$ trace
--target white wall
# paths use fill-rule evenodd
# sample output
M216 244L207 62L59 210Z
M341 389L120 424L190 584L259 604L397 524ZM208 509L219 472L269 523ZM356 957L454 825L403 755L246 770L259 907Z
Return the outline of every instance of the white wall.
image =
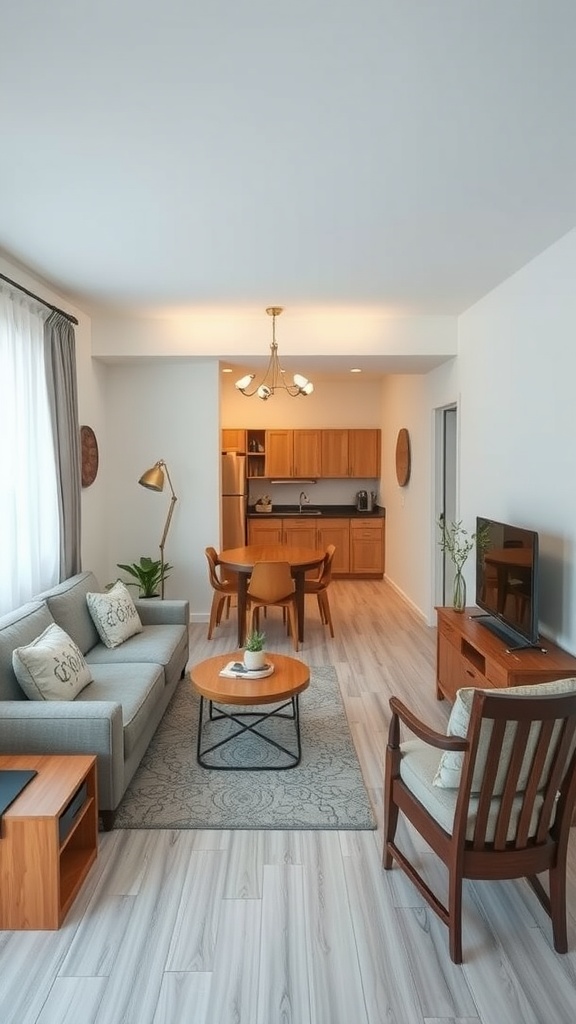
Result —
M107 582L118 575L116 562L131 562L143 555L158 556L158 547L169 506L170 492L167 483L162 494L138 486L138 478L160 458L167 463L177 499L165 550L165 558L176 567L166 583L166 596L190 599L192 619L202 618L208 611L211 599L204 548L209 545L219 547L219 420L218 365L215 360L174 362L167 360L160 366L149 362L105 367L108 415L106 429L109 445L109 489L107 514L103 529L107 538Z
M541 629L576 654L576 440L574 386L576 375L576 231L571 232L465 313L460 319L458 360L461 395L461 511L466 524L473 527L477 513L539 531L541 552Z

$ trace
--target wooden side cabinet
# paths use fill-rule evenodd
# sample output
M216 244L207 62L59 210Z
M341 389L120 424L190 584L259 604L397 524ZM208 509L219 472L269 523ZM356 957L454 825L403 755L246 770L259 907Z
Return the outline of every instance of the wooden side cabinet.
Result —
M437 607L437 679L436 690L438 699L454 700L458 689L462 687L498 688L539 683L576 676L576 659L549 640L543 640L546 654L537 649L527 649L508 652L506 643L493 634L474 617L481 614L478 608L469 608L462 614L449 607Z
M47 930L59 928L97 856L98 828L96 758L92 755L23 755L0 755L0 770L35 769L38 773L5 812L2 818L2 832L0 840L0 930Z

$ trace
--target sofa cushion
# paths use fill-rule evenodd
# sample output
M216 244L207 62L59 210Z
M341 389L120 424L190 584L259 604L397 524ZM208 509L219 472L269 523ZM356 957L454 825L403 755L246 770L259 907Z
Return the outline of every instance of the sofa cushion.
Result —
M121 703L124 734L124 762L128 759L143 732L150 718L156 710L164 689L164 675L161 666L154 664L118 664L92 665L93 681L76 697L76 702L105 701L117 701Z
M73 700L80 691L91 682L92 675L79 649L72 639L55 623L51 623L42 633L29 644L15 649L12 657L14 670L19 683L30 700Z
M487 690L490 695L533 697L542 695L567 694L576 693L576 677L544 683ZM447 735L463 737L467 736L473 697L475 688L462 688L457 691L456 697L447 726ZM458 788L460 783L464 754L460 752L445 751L441 756L433 784L441 788ZM481 728L472 783L472 792L479 791L485 768L492 728L490 722L484 722ZM501 794L505 783L515 732L515 724L511 722L506 725L497 778L494 790L496 795ZM538 734L538 726L532 726L530 736L518 782L518 791L525 787ZM549 765L547 761L543 769L542 782L546 776Z
M38 595L38 599L45 599L53 618L75 642L84 655L99 641L99 636L88 609L86 598L86 593L101 590L94 573L87 571L78 574L59 584L53 588Z
M44 602L35 601L28 603L0 618L0 700L25 700L26 696L18 682L13 668L12 657L15 648L28 644L41 634L54 620L48 608Z
M186 660L188 645L188 630L180 625L159 625L155 626L143 626L142 631L127 640L120 646L112 650L108 649L101 643L87 653L86 660L90 666L112 663L155 663L164 666L167 684L179 678Z
M107 648L115 648L119 646L132 636L142 631L142 624L135 607L130 593L124 583L118 581L109 591L104 593L87 593L86 598L89 610L101 639Z

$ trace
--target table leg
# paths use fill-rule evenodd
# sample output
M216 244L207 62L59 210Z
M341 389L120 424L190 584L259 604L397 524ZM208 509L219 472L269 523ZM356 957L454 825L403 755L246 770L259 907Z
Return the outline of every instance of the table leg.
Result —
M238 573L238 586L237 609L238 618L237 629L237 639L239 648L243 647L245 639L246 615L246 601L248 578L246 573Z

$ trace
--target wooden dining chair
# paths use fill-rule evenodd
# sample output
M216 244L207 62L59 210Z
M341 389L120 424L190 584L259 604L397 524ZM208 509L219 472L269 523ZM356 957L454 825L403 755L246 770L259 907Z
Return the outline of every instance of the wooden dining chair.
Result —
M247 603L248 633L259 626L259 610L268 606L280 607L287 610L289 626L295 651L298 651L298 633L295 585L288 562L261 561L254 564L247 590Z
M329 626L330 634L333 639L334 632L328 596L328 587L331 581L332 571L332 564L336 547L331 543L327 548L324 560L316 577L306 578L304 586L305 594L311 594L316 595L321 619L322 623Z
M230 609L231 597L237 594L237 581L220 578L218 570L219 562L218 555L214 547L206 547L205 552L208 563L210 584L213 590L213 595L210 613L207 639L211 639L215 627L220 624L224 609L228 618Z
M566 870L567 848L576 793L576 678L544 684L487 691L468 688L459 690L449 721L448 736L435 732L417 718L396 696L389 701L392 713L386 757L383 867L389 871L395 859L449 930L449 953L454 963L462 963L462 884L464 878L479 880L526 878L551 918L554 947L559 954L567 951L566 903ZM448 907L442 903L395 841L396 829L400 810L448 868ZM400 743L400 721L417 737ZM536 876L546 870L549 875L549 896Z

